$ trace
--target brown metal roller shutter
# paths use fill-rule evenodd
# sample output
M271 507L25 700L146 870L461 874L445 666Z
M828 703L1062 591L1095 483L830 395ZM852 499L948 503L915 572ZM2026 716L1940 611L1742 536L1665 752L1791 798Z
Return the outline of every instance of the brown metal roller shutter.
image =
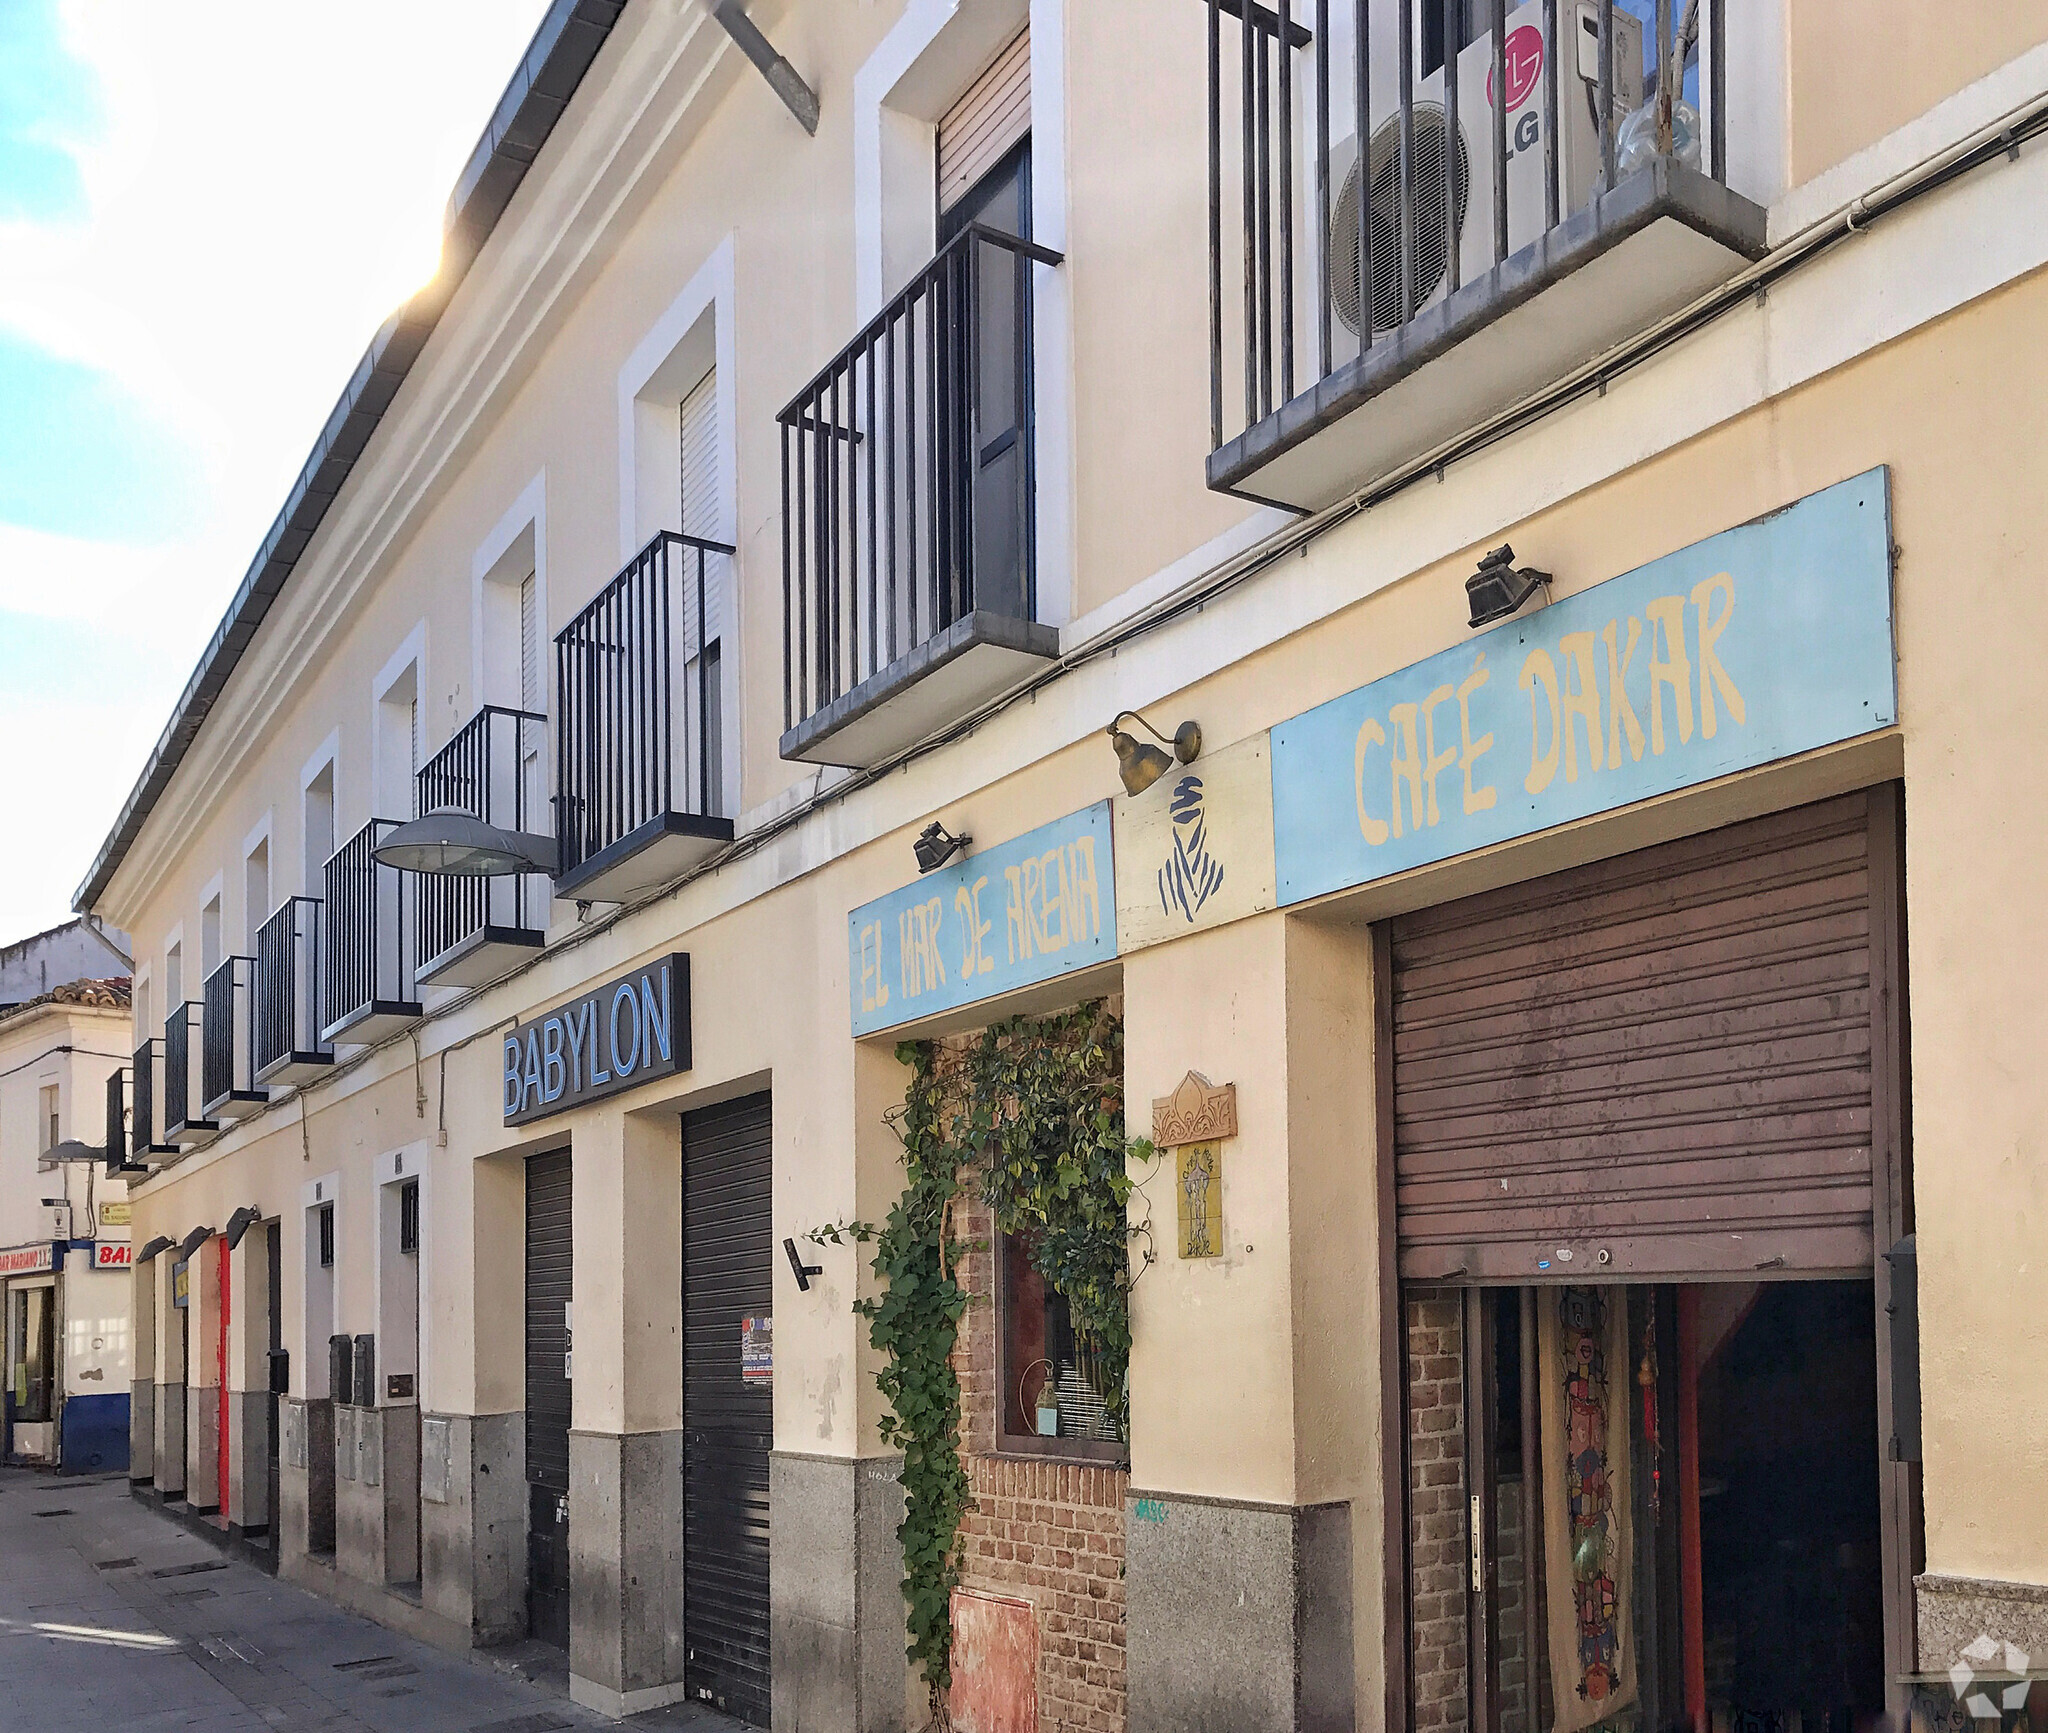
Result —
M941 119L937 128L938 206L942 216L1024 137L1030 128L1031 94L1029 30L1025 31L1003 50Z
M1869 1270L1872 1256L1872 1094L1871 797L1859 794L1746 823L1401 918L1392 923L1396 1204L1400 1273L1406 1279L1635 1279L1728 1273Z
M688 1686L694 1695L741 1719L766 1727L770 1720L769 1587L769 1457L773 1437L772 1386L745 1382L742 1371L742 1320L772 1314L771 1098L764 1094L683 1117L684 1189L685 1624Z

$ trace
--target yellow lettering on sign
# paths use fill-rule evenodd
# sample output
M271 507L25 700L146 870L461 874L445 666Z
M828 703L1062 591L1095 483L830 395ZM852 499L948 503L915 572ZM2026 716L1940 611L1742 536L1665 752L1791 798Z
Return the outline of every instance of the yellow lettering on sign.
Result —
M1598 689L1593 656L1595 639L1590 631L1567 634L1559 640L1559 653L1566 658L1561 723L1565 776L1568 783L1575 783L1578 774L1574 717L1578 718L1584 729L1588 772L1602 768L1602 732Z
M1424 828L1423 769L1416 726L1418 707L1411 702L1390 707L1389 722L1394 728L1398 749L1391 765L1392 834L1399 839L1403 834L1401 786L1405 779L1409 789L1410 828L1419 831Z
M878 921L861 925L859 937L861 1004L863 1013L871 1013L886 1007L891 996L883 974L882 955L884 929Z
M1020 868L1012 866L1005 869L1006 893L1006 919L1008 958L1011 966L1028 959L1033 955L1032 934Z
M1690 595L1696 609L1699 646L1700 728L1702 739L1714 739L1717 729L1716 688L1735 725L1746 722L1746 708L1742 696L1720 660L1715 647L1731 618L1735 599L1732 576L1725 571L1695 586ZM1719 617L1710 622L1707 603L1716 592L1725 598Z
M1357 815L1362 836L1369 846L1378 847L1387 841L1389 833L1386 823L1372 816L1367 810L1365 792L1365 764L1368 745L1385 745L1385 734L1377 721L1369 717L1362 724L1357 737L1354 759L1354 778Z
M1084 943L1100 937L1101 929L1101 911L1093 836L1082 836L1069 846L1067 875L1071 901L1070 929L1077 943Z
M1530 694L1531 718L1531 766L1524 788L1531 794L1542 793L1555 777L1559 764L1561 736L1560 698L1556 671L1549 652L1537 645L1528 653L1518 680L1519 688ZM1541 750L1542 720L1537 701L1538 685L1548 700L1549 744L1547 751Z
M1493 747L1494 737L1490 731L1475 741L1471 731L1470 699L1490 678L1483 651L1477 654L1472 671L1459 686L1456 693L1460 714L1461 750L1458 761L1463 777L1463 812L1468 815L1493 808L1496 801L1496 791L1492 784L1476 791L1473 782L1473 770L1480 756Z
M1042 951L1050 952L1066 948L1068 941L1067 909L1065 887L1065 852L1060 846L1056 846L1040 856L1039 863L1042 896L1037 919L1039 942Z
M980 896L988 881L985 874L970 886L963 882L956 890L955 902L963 928L963 952L960 973L963 982L994 970L995 960L986 947L993 922L982 918Z
M1645 747L1644 733L1626 690L1626 678L1641 635L1641 621L1629 615L1627 646L1625 652L1617 653L1617 621L1609 620L1603 634L1607 652L1609 696L1609 728L1607 754L1608 768L1619 768L1621 761L1621 744L1624 725L1632 761L1640 761Z
M1437 780L1440 774L1457 762L1457 753L1449 748L1440 753L1436 749L1434 726L1434 710L1441 704L1451 701L1455 690L1447 684L1434 690L1425 702L1422 711L1426 761L1424 771L1427 794L1427 824L1433 828L1438 824L1440 815L1437 792Z
M1651 599L1645 610L1652 620L1650 656L1650 737L1652 754L1661 755L1664 750L1663 706L1659 689L1668 686L1672 691L1679 744L1689 743L1693 730L1690 662L1685 645L1684 618L1685 598L1674 596ZM1660 637L1666 654L1657 655Z

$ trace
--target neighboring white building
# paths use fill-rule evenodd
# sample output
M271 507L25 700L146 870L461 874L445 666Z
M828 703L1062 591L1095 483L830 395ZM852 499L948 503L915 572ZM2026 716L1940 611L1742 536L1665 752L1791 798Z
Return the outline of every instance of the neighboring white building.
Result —
M0 1012L0 1288L4 1288L4 1454L9 1461L42 1463L78 1473L121 1469L127 1463L131 1352L128 1203L126 1181L109 1176L99 1156L112 1090L120 1081L132 1002L126 976L69 981ZM103 942L87 923L78 922L78 944ZM91 1146L94 1158L63 1153L66 1144ZM9 960L29 951L32 942L8 950Z
M49 993L64 983L128 976L133 972L128 937L88 915L0 947L0 1008L17 1005Z

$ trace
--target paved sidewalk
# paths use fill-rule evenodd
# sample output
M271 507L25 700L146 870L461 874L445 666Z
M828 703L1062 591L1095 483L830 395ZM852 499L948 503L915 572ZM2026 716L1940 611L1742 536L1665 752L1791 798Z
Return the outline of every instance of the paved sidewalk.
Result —
M536 1733L621 1726L566 1701L564 1676L535 1645L458 1657L394 1633L234 1560L131 1498L124 1478L71 1480L28 1470L0 1469L0 1728L6 1733L147 1733L173 1728L404 1733ZM740 1733L739 1724L693 1705L633 1717L626 1727Z

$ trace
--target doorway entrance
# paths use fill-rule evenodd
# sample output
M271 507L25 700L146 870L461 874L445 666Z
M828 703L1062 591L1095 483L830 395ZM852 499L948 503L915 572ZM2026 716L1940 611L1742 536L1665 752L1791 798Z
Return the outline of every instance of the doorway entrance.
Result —
M529 1510L527 1591L529 1628L535 1638L561 1648L568 1646L570 1617L569 1491L569 1436L571 1412L572 1194L571 1152L567 1148L530 1157L527 1164L525 1259L526 1464Z
M769 1456L773 1441L772 1348L771 1103L766 1093L683 1117L685 1526L684 1530L686 1686L692 1696L758 1726L769 1725Z

